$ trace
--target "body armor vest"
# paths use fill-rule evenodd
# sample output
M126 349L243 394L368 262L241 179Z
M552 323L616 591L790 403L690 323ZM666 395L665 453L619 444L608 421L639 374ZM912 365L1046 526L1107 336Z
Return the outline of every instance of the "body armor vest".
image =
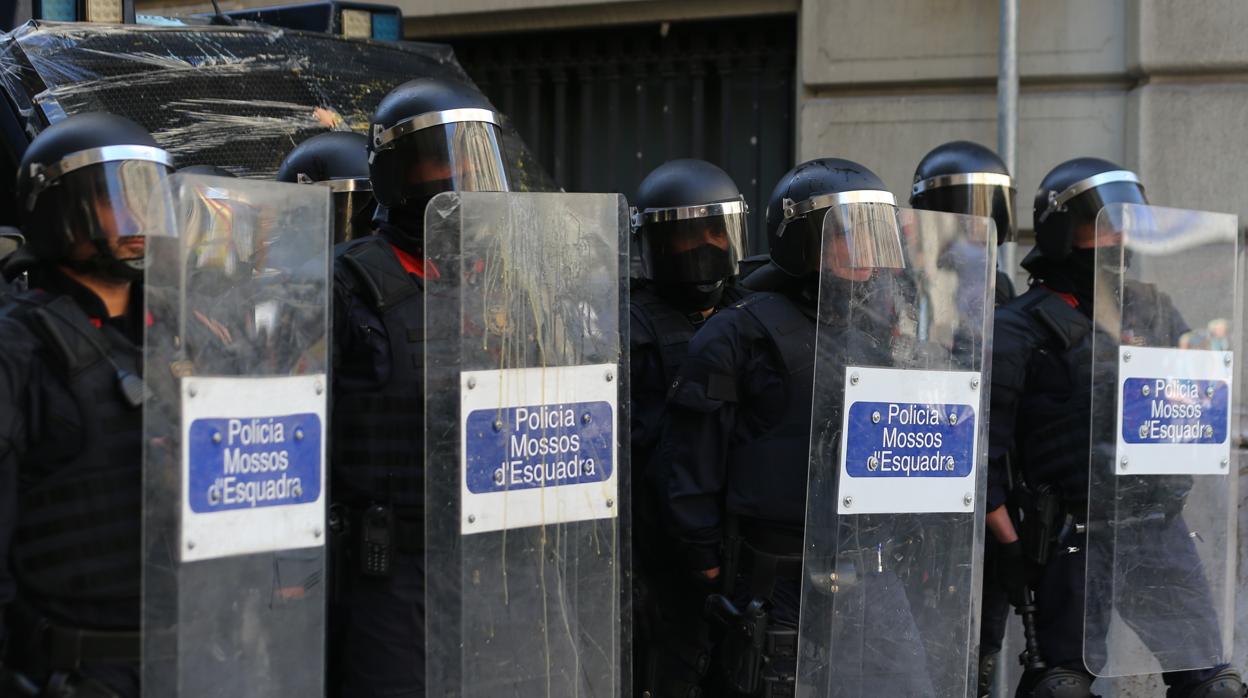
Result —
M765 468L772 472L768 478L732 478L754 490L746 500L777 503L774 510L790 512L792 522L804 522L805 488L809 454L816 326L813 319L802 312L795 302L778 293L756 293L734 306L747 313L763 327L786 377L787 407L778 422L765 432L732 449L728 465L728 472L750 472ZM758 516L761 512L734 512L748 516ZM787 502L799 502L796 507L787 506ZM729 503L734 499L730 490Z
M1044 484L1057 485L1068 498L1086 498L1092 367L1092 325L1090 319L1055 293L1041 286L1034 286L1015 302L999 310L1004 314L1014 315L1035 329L1032 352L1052 356L1052 361L1040 362L1045 367L1059 366L1061 371L1029 369L1015 422L1017 451L1024 475L1033 488Z
M1052 355L1061 369L1059 376L1043 369L1028 370L1025 398L1020 400L1016 421L1018 453L1025 475L1032 486L1056 484L1068 499L1086 499L1089 448L1092 441L1090 426L1094 369L1104 376L1115 376L1119 344L1135 342L1141 345L1164 346L1178 341L1170 335L1179 322L1169 299L1152 285L1129 281L1124 285L1132 312L1123 320L1122 337L1113 339L1094 327L1091 319L1050 290L1037 285L1001 311L1026 321L1038 330L1032 351ZM1099 342L1094 356L1093 335L1099 333ZM1113 394L1098 395L1099 400L1114 400ZM1100 388L1114 389L1106 384Z
M630 311L640 324L649 330L660 359L663 375L662 388L665 390L675 377L688 351L688 345L697 328L689 318L675 309L649 286L645 286L633 293L630 304Z
M630 304L630 313L650 332L659 355L663 374L663 390L671 384L688 352L688 344L702 323L695 324L687 315L683 314L660 296L651 286L645 285L633 292ZM736 303L746 297L747 292L739 286L731 284L725 287L719 308L725 307ZM641 345L633 344L634 348Z
M368 327L366 332L381 331L386 335L390 374L376 389L356 391L336 389L333 401L333 457L336 500L355 506L365 506L372 502L390 503L403 518L415 518L423 508L424 375L424 326L423 287L401 264L387 242L379 236L367 236L341 246L337 254L338 262L350 272L345 276L352 293L364 299L380 320L380 328Z
M27 419L32 440L20 466L18 485L19 510L12 551L12 565L24 599L41 612L65 622L107 629L137 627L139 616L142 490L142 408L124 399L119 383L119 372L141 375L142 351L113 327L97 328L71 298L31 290L18 295L5 311L24 322L50 352L52 372L67 390L67 400L47 399L48 391L35 391Z

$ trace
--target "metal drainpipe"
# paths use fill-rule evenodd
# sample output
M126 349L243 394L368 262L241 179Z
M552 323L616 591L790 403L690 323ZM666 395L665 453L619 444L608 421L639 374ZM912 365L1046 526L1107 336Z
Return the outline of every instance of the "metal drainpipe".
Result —
M1019 82L1017 52L1018 0L999 0L1000 14L997 93L998 105L998 152L1017 184L1016 154L1017 140ZM1009 673L1007 664L1018 653L1011 645L1011 632L1017 628L1017 623L1006 622L1007 630L1003 639L993 684L993 697L998 698L1008 698L1012 692L1008 679ZM1002 245L999 250L998 267L1013 279L1017 268L1017 243L1011 242Z
M1017 143L1019 82L1017 40L1018 28L1018 0L1000 0L999 61L997 89L998 107L998 152L1017 184L1016 153ZM1017 243L1008 243L1001 247L998 262L999 267L1013 278L1016 268Z

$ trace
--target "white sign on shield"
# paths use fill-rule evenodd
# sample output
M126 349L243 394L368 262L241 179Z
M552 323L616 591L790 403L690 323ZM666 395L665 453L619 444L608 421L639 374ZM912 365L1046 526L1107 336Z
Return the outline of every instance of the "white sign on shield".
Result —
M1118 475L1169 475L1228 474L1231 454L1231 416L1233 376L1233 353L1226 351L1194 350L1123 346L1119 349L1118 404L1116 424L1117 445L1115 471Z
M618 507L617 364L511 369L461 373L461 531L464 535L558 523L616 517Z
M323 546L325 521L326 377L322 374L303 376L257 377L190 377L182 380L182 443L181 454L182 514L180 532L180 559L185 562L246 554Z
M981 378L979 372L955 371L928 371L857 367L846 367L837 514L974 512L980 432Z

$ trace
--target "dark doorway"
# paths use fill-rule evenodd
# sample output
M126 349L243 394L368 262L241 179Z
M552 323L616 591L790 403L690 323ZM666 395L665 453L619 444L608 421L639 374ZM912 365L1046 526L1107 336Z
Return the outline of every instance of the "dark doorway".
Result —
M751 208L751 250L765 251L765 202L778 178L793 165L796 19L787 15L454 38L449 40L465 69L512 122L557 183L570 191L616 191L631 195L644 175L666 160L682 157L703 158L724 168L735 179Z

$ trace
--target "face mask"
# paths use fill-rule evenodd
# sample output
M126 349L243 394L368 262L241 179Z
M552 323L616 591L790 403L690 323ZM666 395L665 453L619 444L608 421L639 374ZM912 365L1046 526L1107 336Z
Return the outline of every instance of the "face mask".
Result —
M378 226L378 232L384 236L387 240L404 251L418 257L423 257L424 225L424 216L425 206L432 195L421 202L414 202L410 205L389 209L386 216L386 221Z
M660 295L670 302L681 312L687 314L701 313L706 310L716 307L722 298L725 283L721 281L708 284L672 284L659 286Z
M1128 249L1119 257L1118 248L1107 248L1073 248L1068 258L1069 266L1079 274L1075 280L1081 283L1086 282L1089 288L1097 272L1097 250L1101 249L1100 260L1100 272L1102 276L1119 277L1130 267L1131 253Z
M1073 248L1067 258L1068 265L1074 273L1074 280L1083 285L1090 285L1095 274L1095 248Z
M114 256L104 240L96 240L96 246L99 253L85 260L71 261L66 262L66 266L81 274L98 276L118 281L129 282L138 282L143 280L146 265L144 257L123 260Z
M708 244L704 244L678 253L661 255L655 262L655 278L661 283L697 285L698 284L709 285L718 283L734 274L730 254L724 249Z

